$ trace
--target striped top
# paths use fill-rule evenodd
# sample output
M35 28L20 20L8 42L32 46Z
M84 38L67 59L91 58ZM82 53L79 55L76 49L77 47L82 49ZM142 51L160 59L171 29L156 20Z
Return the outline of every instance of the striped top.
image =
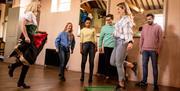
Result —
M125 40L126 43L130 41L133 41L133 33L132 28L134 24L132 20L131 18L130 20L130 17L126 15L127 16L123 16L115 25L115 31L113 33L114 37L117 37Z

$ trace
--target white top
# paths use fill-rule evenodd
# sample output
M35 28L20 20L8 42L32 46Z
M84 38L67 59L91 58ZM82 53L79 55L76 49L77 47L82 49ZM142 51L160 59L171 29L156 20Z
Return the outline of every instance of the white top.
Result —
M24 15L24 17L27 21L28 19L28 24L26 25L32 24L37 25L36 15L35 17L34 13L30 12L26 12Z
M132 18L131 20L129 16L123 16L115 25L115 31L113 33L114 37L118 37L125 40L125 42L133 41L133 33L132 28L134 24L132 20Z

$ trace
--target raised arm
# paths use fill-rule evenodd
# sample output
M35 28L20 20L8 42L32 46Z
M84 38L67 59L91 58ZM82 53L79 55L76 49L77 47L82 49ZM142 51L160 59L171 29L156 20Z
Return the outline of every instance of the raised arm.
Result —
M126 23L123 29L124 34L125 38L125 42L128 43L127 50L132 49L133 45L133 31L132 30L133 26L132 22L129 22L128 20L127 25Z

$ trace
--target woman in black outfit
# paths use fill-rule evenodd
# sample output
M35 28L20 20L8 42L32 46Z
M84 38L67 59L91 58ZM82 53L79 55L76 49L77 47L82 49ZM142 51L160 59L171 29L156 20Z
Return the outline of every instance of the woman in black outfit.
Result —
M35 61L38 55L42 49L47 39L47 32L37 31L37 22L36 18L40 9L40 2L38 1L32 1L27 7L25 11L24 16L22 20L22 34L20 38L20 40L18 44L10 55L10 57L16 57L16 62L8 66L9 70L9 76L12 77L13 77L13 73L16 67L22 66L22 70L17 84L18 87L29 88L31 87L27 85L24 82L26 75L28 71L30 65L35 63Z

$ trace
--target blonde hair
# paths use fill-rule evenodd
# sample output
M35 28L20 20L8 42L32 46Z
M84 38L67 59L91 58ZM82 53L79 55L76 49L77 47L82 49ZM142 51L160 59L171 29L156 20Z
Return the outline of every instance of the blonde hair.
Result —
M117 7L121 7L120 8L125 10L125 15L128 15L131 19L134 25L133 17L134 18L130 9L127 3L123 2L122 2L118 4L117 3Z
M26 8L25 13L27 12L31 12L36 13L38 12L38 5L40 5L40 1L38 0L31 0L33 1L29 4L28 5Z
M68 32L70 40L73 40L74 36L73 33L73 24L70 22L68 22L65 27L64 30L65 32L67 29L68 25L71 25L72 27L71 26L71 31Z
M72 27L71 26L71 31L70 32L74 31L73 30L73 25L71 22L68 22L65 27L64 30L65 32L67 29L68 25L71 25Z
M125 10L125 15L132 15L132 14L129 7L127 3L123 2L122 2L118 4L117 3L117 7L121 7L120 8Z

